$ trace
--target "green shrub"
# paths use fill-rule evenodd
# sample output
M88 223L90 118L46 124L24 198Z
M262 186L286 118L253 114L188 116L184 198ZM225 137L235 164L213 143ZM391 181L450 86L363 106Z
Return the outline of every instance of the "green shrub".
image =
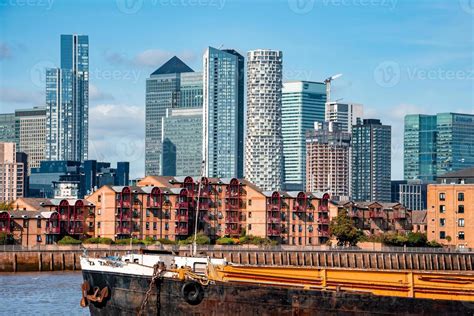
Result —
M79 240L77 240L69 236L65 236L60 240L58 242L59 245L74 245L81 244L81 241Z
M229 237L222 237L216 240L216 244L221 245L234 245L234 239L233 239ZM241 237L240 239L244 238L245 237Z
M110 245L114 243L112 239L104 237L95 237L93 238L88 238L83 241L84 244L105 244Z
M239 243L242 244L262 245L278 245L278 241L274 240L270 240L269 238L264 238L251 235L247 235L249 236L246 236L239 238Z
M434 240L427 242L427 247L439 248L443 247L441 246L443 245Z
M161 238L157 240L160 244L167 245L177 244L176 243L176 242L165 238Z
M207 236L202 233L198 233L196 237L196 244L199 245L205 245L210 244L210 240L208 236ZM177 243L180 245L188 245L193 244L194 239L194 235L192 235L190 236L185 240L181 240Z
M115 244L120 245L130 245L130 242L135 245L136 244L144 244L144 241L136 238L131 238L133 239L128 238L126 239L119 239L115 241Z

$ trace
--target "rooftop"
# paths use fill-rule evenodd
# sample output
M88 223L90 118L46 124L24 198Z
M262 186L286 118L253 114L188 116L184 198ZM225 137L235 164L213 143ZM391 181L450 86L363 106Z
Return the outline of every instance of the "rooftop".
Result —
M193 72L195 71L185 64L182 60L175 56L174 56L170 59L164 64L152 73L151 76L156 75L170 74L179 73Z

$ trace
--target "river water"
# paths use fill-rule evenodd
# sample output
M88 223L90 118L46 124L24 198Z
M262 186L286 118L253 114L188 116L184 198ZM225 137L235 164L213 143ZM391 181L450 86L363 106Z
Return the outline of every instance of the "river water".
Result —
M80 286L82 282L82 274L79 272L42 272L40 273L26 273L8 274L6 273L0 274L0 315L76 315L89 315L89 311L80 307L81 291Z

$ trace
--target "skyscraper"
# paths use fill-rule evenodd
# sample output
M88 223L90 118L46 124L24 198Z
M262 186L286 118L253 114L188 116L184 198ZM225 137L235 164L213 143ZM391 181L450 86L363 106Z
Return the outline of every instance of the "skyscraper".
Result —
M474 166L474 122L474 115L453 113L440 113L436 115L406 115L405 120L404 149L404 178L407 180L415 180L432 181L445 173L455 171Z
M160 175L162 167L161 161L162 149L162 119L166 114L166 110L170 108L187 108L202 107L202 74L194 71L176 56L174 56L159 68L151 74L146 83L146 111L145 152L145 171L146 175Z
M324 122L325 115L326 87L325 83L302 81L296 81L283 83L282 96L282 130L283 142L284 164L284 185L287 190L296 190L301 191L305 189L306 173L306 146L305 142L306 132L312 130L315 122Z
M13 142L18 143L18 141L17 136L15 132L15 114L13 113L4 113L0 114L0 142Z
M239 178L243 177L243 148L244 126L244 57L234 50L227 49L223 50L208 47L203 57L203 143L203 155L205 162L205 175L210 177Z
M87 35L61 35L61 67L46 69L46 160L86 160L88 156L88 127L89 105L89 43Z
M356 118L362 118L363 114L363 106L359 104L347 103L333 102L329 102L326 106L325 116L325 120L329 122L333 122L342 123L341 128L345 131L351 133L352 129L352 125L356 124Z
M281 121L282 75L282 51L264 50L260 49L248 52L247 59L247 131L245 147L245 178L265 190L281 190L283 183L283 145Z
M24 184L25 178L25 169L24 162L17 162L17 155L16 144L11 142L10 143L0 142L0 177L1 181L0 190L0 202L12 202L18 198L24 196L25 190Z
M167 176L201 176L202 154L202 125L203 116L202 113L202 108L176 108L167 110L166 116L162 118L162 142L163 146L162 155L162 169L161 174Z
M28 174L30 174L31 168L35 168L39 167L41 161L45 160L46 148L46 107L34 107L34 108L18 110L15 111L16 125L16 134L19 141L18 150L27 154L28 156Z
M306 144L307 149L306 154L307 173L306 176L306 191L313 192L329 192L332 198L340 200L348 200L350 193L350 154L351 135L345 129L341 129L341 124L334 122L326 122L322 123L315 123L315 129L307 133Z
M352 130L352 199L356 201L374 201L389 202L391 199L391 126L381 124L380 120L372 119L364 119L362 123L360 119Z

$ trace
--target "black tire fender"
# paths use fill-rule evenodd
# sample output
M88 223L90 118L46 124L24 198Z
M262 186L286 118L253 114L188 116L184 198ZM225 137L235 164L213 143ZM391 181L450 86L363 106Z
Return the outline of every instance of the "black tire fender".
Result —
M188 304L193 305L197 305L201 303L204 298L204 290L201 285L197 282L193 281L189 281L189 282L184 283L182 287L181 288L181 293L183 298Z

